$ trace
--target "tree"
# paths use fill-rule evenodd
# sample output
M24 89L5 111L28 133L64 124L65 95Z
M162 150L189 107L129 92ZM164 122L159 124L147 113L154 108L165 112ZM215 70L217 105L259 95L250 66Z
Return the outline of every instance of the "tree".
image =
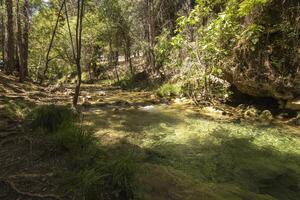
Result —
M76 31L76 61L77 77L77 81L75 89L75 93L73 99L73 106L76 107L78 102L78 98L80 93L80 88L82 80L81 62L81 58L82 40L83 19L84 15L84 0L78 0L77 5L77 12Z
M24 0L23 11L24 21L23 38L23 50L24 48L23 54L24 52L23 58L24 77L28 76L28 60L29 42L29 9L30 9L29 4L29 0Z
M13 1L11 0L6 0L6 4L7 22L7 27L6 25L7 31L7 35L6 50L7 60L6 67L6 71L10 73L15 69L15 47L14 28L14 24L13 5Z
M4 9L3 0L0 1L1 7L1 14L0 12L1 23L0 27L1 31L1 47L2 59L5 64L5 35L6 29L5 31L4 12L3 14Z

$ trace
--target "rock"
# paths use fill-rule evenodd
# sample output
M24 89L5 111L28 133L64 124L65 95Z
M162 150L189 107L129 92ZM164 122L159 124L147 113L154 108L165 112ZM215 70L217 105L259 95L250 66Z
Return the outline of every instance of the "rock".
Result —
M104 91L99 91L98 94L100 96L106 96L106 92Z
M244 113L244 115L243 115L245 119L251 120L255 120L258 116L257 110L254 108L248 108Z
M132 105L128 102L124 100L118 100L120 101L116 101L116 105L119 106L128 106Z
M246 109L246 106L243 104L239 104L237 107L237 109L241 110Z
M259 119L261 122L269 122L273 120L273 116L271 112L269 110L265 110L260 114Z
M115 112L119 111L121 109L117 108L113 108L112 111Z
M223 111L222 111L210 106L206 106L208 107L204 107L203 110L204 112L213 114L222 115Z
M176 97L173 101L173 103L178 104L182 103L181 99L177 98Z
M87 101L84 101L82 104L82 106L86 107L91 105L91 103Z
M105 101L102 99L98 99L97 102L99 103Z
M50 86L48 90L52 93L54 93L59 91L63 91L64 89L64 88L62 83L58 83L58 84Z
M298 111L300 111L300 98L296 98L298 99L288 100L285 107L287 109Z
M282 120L288 117L289 116L288 113L281 113L277 116L276 117L277 119Z
M155 108L153 105L150 105L142 107L142 110L151 110Z
M298 113L298 115L294 118L291 119L287 121L287 124L292 125L300 126L300 113Z
M150 97L150 99L156 99L156 96L153 94L151 94Z

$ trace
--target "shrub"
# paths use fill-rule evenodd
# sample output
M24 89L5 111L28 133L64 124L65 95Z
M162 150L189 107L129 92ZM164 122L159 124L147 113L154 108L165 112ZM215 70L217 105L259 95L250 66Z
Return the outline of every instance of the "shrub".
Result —
M60 128L59 128L54 135L54 139L55 143L73 153L77 153L86 152L94 142L94 138L93 134L89 133L90 132L85 131L74 124L70 123L65 123L67 124L62 124Z
M29 123L31 128L35 130L40 130L40 131L48 133L52 133L58 130L62 124L70 123L74 120L75 115L72 110L66 107L62 106L48 105L44 105L46 106L41 106L35 109L26 116L27 120Z
M136 171L136 163L134 158L130 154L126 156L121 156L110 160L108 159L103 159L100 157L96 158L99 159L91 165L91 166L87 168L83 168L78 172L73 173L68 179L71 188L75 189L75 192L79 192L78 194L79 198L83 198L87 200L114 199L133 199L133 181L134 175Z
M156 91L156 94L160 97L172 97L177 96L181 94L181 87L177 84L173 84L167 83L163 85Z

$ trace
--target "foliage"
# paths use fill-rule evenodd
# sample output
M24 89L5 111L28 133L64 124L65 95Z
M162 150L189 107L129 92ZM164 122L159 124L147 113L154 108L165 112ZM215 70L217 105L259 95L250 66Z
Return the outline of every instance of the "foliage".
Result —
M73 111L67 107L62 106L48 105L44 105L46 106L41 106L35 109L29 113L26 117L27 120L31 128L35 130L41 131L47 133L53 133L57 131L61 128L61 126L72 122L75 115Z
M48 106L42 106L35 109L29 114L27 118L30 122L31 127L38 131L52 133L50 138L56 146L56 152L64 152L67 156L69 169L61 173L65 173L64 180L65 184L69 190L72 190L79 198L90 199L96 199L111 198L118 199L120 198L133 199L133 178L137 169L136 165L136 161L132 153L127 153L129 154L110 157L100 146L96 141L96 137L88 131L83 129L78 119L68 107L50 105Z
M232 83L237 81L245 84L249 81L247 77L252 77L259 82L264 82L285 88L289 88L288 81L290 85L297 83L297 78L283 78L296 69L295 60L299 60L296 53L299 45L296 41L297 23L292 17L298 14L294 9L296 5L295 1L288 1L281 4L281 1L261 0L246 0L240 1L232 0L228 1L216 0L197 0L198 3L188 16L183 16L177 19L177 23L178 27L172 41L174 55L171 55L171 65L175 68L180 68L181 73L180 76L184 76L187 83L196 96L200 96L205 89L205 97L210 93L218 94L218 91L210 91L215 85L208 83L213 79L220 78L228 81ZM281 12L275 20L273 13ZM252 87L250 84L246 89ZM283 44L287 42L289 46ZM270 95L274 95L271 90ZM180 60L175 62L176 58ZM222 91L226 91L226 87Z
M175 84L167 83L161 86L161 87L157 89L156 94L160 97L173 97L178 96L182 93L181 86L179 84Z

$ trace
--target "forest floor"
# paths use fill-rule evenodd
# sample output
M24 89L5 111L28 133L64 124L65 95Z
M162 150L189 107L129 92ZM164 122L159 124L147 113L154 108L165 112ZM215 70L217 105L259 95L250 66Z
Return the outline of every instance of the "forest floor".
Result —
M200 108L191 105L189 101L184 99L171 101L157 98L150 92L125 91L115 87L102 85L83 85L80 100L83 117L83 126L94 134L99 141L101 148L111 150L111 156L123 153L130 154L137 160L138 166L137 173L135 177L135 193L137 199L154 200L209 200L228 199L232 200L265 199L295 200L300 198L300 148L299 127L269 123L260 123L240 120L237 109L231 108L225 108L215 109L210 107ZM50 104L61 105L70 105L73 91L71 87L54 87L43 88L28 82L21 84L13 77L0 74L0 199L75 199L61 187L63 185L59 172L63 169L67 170L68 164L64 154L57 154L52 144L45 137L31 133L24 125L23 118L30 110L38 105Z

